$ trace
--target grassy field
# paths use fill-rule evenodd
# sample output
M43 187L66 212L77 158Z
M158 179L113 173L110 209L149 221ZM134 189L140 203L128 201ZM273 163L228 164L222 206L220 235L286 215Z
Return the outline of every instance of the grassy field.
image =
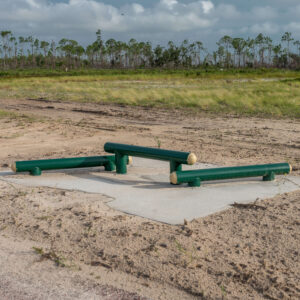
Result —
M300 76L299 70L295 71L283 69L267 69L263 68L259 69L220 69L213 67L206 67L208 68L194 69L88 69L70 70L67 72L62 69L23 69L0 71L0 80L6 78L42 77L50 77L67 76L100 76L103 78L112 79L132 79L133 77L136 79L162 78L168 77L177 78L187 77L192 78L208 78L217 79L232 78L230 79L239 78L291 78Z
M49 74L41 72L37 73L28 71L20 76L20 73L0 74L0 97L5 99L16 98L38 98L50 100L89 102L106 102L130 105L134 105L184 109L222 114L227 113L238 114L257 115L273 117L285 117L300 118L300 72L283 71L273 70L268 71L262 70L245 72L229 71L224 72L220 71L173 71L129 71L103 70L86 73L73 73L69 74L58 72Z

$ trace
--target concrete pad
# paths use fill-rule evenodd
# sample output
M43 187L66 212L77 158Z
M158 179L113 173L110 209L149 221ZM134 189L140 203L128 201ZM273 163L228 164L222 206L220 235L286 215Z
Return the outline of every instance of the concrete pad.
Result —
M227 208L234 202L247 203L260 199L269 198L282 193L300 190L300 177L288 176L277 176L275 182L263 182L261 177L241 180L227 180L211 182L204 182L200 188L191 188L186 185L176 186L169 185L169 163L138 158L134 158L132 165L128 167L128 174L124 175L115 174L115 172L106 172L101 168L43 172L42 176L35 177L27 175L14 175L10 172L1 172L0 176L4 180L28 186L42 186L96 193L106 196L108 206L123 212L170 224L181 224L185 219L190 221L195 218L203 217ZM183 166L183 169L190 169L216 167L213 165L199 163L193 166Z

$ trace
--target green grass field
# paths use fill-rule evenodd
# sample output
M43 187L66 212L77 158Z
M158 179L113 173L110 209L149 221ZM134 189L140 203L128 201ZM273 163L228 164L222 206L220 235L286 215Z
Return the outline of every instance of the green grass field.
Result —
M19 98L25 99L30 98L40 98L50 100L86 102L95 102L100 103L105 102L132 105L170 108L174 108L222 114L252 115L270 117L285 117L300 118L300 72L272 70L268 71L262 70L245 72L229 71L224 72L218 71L210 71L206 72L193 70L189 71L149 71L145 70L131 71L101 70L84 73L52 73L54 74L28 72L20 75L20 73L0 74L0 97L4 99Z

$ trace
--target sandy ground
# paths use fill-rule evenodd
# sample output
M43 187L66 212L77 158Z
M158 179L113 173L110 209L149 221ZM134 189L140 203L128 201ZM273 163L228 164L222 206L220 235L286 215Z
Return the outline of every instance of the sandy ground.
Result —
M300 234L300 192L281 195L272 199L258 200L255 207L235 208L179 226L167 225L128 215L110 209L99 195L43 188L28 188L0 181L0 299L140 299L144 297L150 299L300 299L300 258L299 254ZM235 165L289 161L294 167L294 175L300 175L300 121L251 118L223 117L154 109L85 103L64 103L39 99L33 100L9 100L1 99L0 109L33 116L30 120L22 117L0 119L0 165L4 169L14 160L62 157L83 155L101 155L105 141L113 141L181 150L191 150L197 154L199 161L224 165Z

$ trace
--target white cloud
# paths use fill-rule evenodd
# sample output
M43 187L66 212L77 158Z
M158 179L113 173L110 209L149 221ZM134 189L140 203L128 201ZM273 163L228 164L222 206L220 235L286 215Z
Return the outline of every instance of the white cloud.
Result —
M279 26L273 23L265 22L261 24L255 24L250 27L250 31L253 33L257 34L261 33L266 34L275 34L279 32Z
M300 4L299 4L295 6L289 6L288 10L288 14L293 17L294 16L298 18L299 20L300 16Z
M91 41L97 29L101 28L105 36L126 40L131 37L143 40L149 40L163 43L170 39L181 40L185 38L202 40L205 44L209 43L214 44L224 34L247 37L261 32L270 35L280 35L286 31L292 31L295 37L299 39L300 32L299 23L300 7L299 0L284 0L294 5L282 5L282 0L272 0L272 6L255 6L247 4L248 9L242 9L232 4L234 1L219 0L219 4L213 4L218 1L210 0L192 0L188 1L178 0L154 0L150 7L140 1L118 7L95 0L69 0L65 2L54 3L47 0L0 0L0 30L12 30L18 35L34 35L43 39L68 37L87 42Z
M255 18L258 19L265 20L269 19L273 19L277 17L278 15L277 11L273 8L269 6L265 6L267 7L257 7L253 8L252 12Z
M217 14L220 18L225 19L236 19L240 17L241 15L241 14L234 5L228 4L220 4L217 8Z
M108 32L126 32L124 31L139 32L143 30L145 33L158 31L160 32L173 31L177 32L189 30L205 28L213 25L213 21L207 18L214 5L209 1L196 1L188 5L182 4L175 0L162 0L151 8L144 8L141 4L135 3L127 5L122 8L118 8L111 5L91 0L71 0L67 3L60 3L52 4L42 1L38 4L37 0L27 0L19 7L21 0L1 0L0 7L0 26L6 24L16 30L22 23L22 29L28 28L35 30L35 34L61 30L69 31L73 32L79 30L79 31L88 30L94 32L98 27Z
M133 6L132 7L134 11L136 14L143 13L145 10L143 6L139 4L135 3L131 5Z
M208 14L214 7L214 4L210 1L201 1L202 6L204 13L204 14Z
M162 6L164 6L169 9L173 9L173 7L177 4L178 4L177 0L161 0L160 2Z
M300 22L291 22L284 27L285 29L285 31L290 31L294 33L298 33L300 32ZM296 36L299 38L300 38L299 34Z
M27 2L29 6L38 8L39 7L40 7L39 3L36 2L36 0L27 0L24 2Z

